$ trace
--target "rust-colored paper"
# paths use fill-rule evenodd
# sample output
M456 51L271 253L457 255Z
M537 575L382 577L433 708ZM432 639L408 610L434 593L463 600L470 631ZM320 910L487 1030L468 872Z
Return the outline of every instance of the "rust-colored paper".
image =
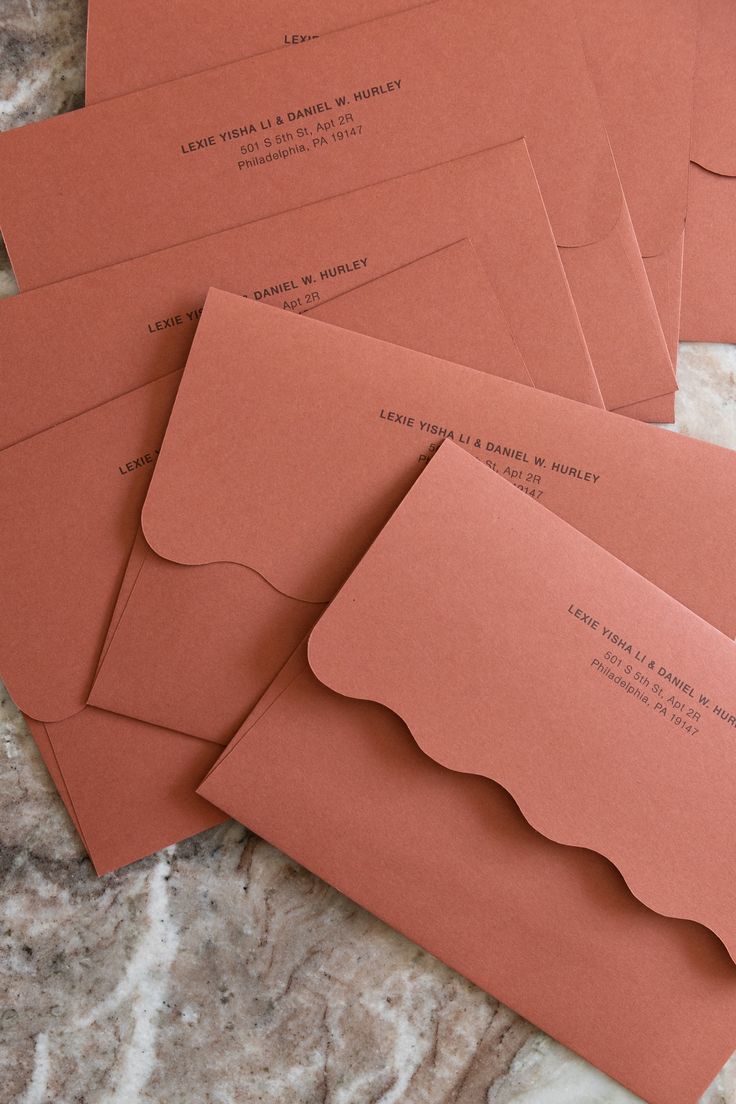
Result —
M555 842L587 847L612 861L637 899L661 915L696 921L716 934L736 959L736 900L727 871L733 847L736 784L732 737L736 729L736 644L549 511L545 512L449 441L403 501L312 632L309 643L310 666L322 683L343 696L380 702L402 718L423 752L449 770L483 776L504 786L532 826Z
M536 386L476 250L470 241L463 240L373 280L307 311L309 317L412 349L419 350L526 386ZM602 405L592 371L575 391L586 393L594 406ZM540 366L536 374L541 383L545 373Z
M113 100L2 136L0 165L1 223L20 285L26 289L174 244L522 136L527 140L606 405L612 409L675 391L674 376L569 0L550 7L531 0L512 5L484 0L438 0L428 5L325 36L292 51L281 49ZM233 103L247 103L247 111L233 118Z
M576 0L575 7L588 59L672 362L676 365L679 329L683 235L687 192L693 71L698 7L689 0L658 0L652 4L614 0ZM369 3L306 3L296 18L291 3L250 4L247 10L235 0L218 4L217 12L204 14L198 0L186 0L178 5L178 21L172 26L170 7L162 0L135 0L124 7L109 0L91 0L88 21L86 102L96 102L280 46L298 46L312 34L327 32L414 6L408 1L375 0ZM646 421L674 422L674 394L632 407L626 413ZM168 48L162 52L157 44L165 38ZM302 31L294 32L295 19Z
M514 339L537 385L598 406L603 404L524 142L517 142L145 257L0 301L0 380L7 405L0 442L7 445L183 366L209 285L213 285L297 311L308 310L401 267L418 300L410 315L423 323L428 316L422 300L442 292L444 324L452 326L452 316L467 318L469 304L479 305L479 323L500 334L498 306L472 287L470 274L437 274L435 291L408 263L469 237L485 274L484 286L500 305ZM486 370L517 373L506 342L499 336L496 351ZM371 331L380 336L391 301L385 294ZM462 346L449 355L446 342L440 350L452 360L462 360ZM49 371L49 348L54 350L54 371Z
M7 597L2 644L2 673L12 695L26 713L40 752L100 874L221 821L221 814L193 793L195 785L217 754L211 743L85 706L89 687L146 552L136 535L143 500L181 373L175 372L78 416L61 420L53 402L36 413L59 423L0 453L0 492L12 534L0 553ZM342 321L350 321L349 302L355 301L354 322L380 327L383 319L395 340L419 338L430 352L436 340L442 353L458 339L458 351L486 370L498 360L506 370L522 373L524 367L500 311L496 308L472 247L464 241L334 300ZM455 301L455 310L443 329L434 296ZM278 665L264 667L264 686ZM224 613L219 632L227 627Z
M265 666L283 663L299 638L334 591L438 444L449 435L644 575L729 634L736 632L736 593L728 532L736 532L736 508L728 491L736 474L736 454L683 438L308 319L273 311L224 292L210 292L143 514L144 533L153 554L142 562L92 689L92 704L224 743L262 691ZM692 570L697 562L711 565L707 572Z
M46 724L28 718L29 726L48 768L51 754L63 781L59 792L78 831L98 875L108 873L222 822L227 816L195 793L196 784L213 763L212 744L175 732L164 730L101 710L87 708L65 720Z
M2 546L3 596L7 601L2 634L2 674L11 696L29 717L32 734L99 873L104 873L222 820L218 811L192 793L197 776L214 762L210 744L86 707L86 698L109 617L127 561L156 452L172 404L178 373L0 452L0 495L9 530Z
M339 696L320 683L309 668L303 647L288 663L198 791L227 812L653 1104L694 1104L733 1050L736 1027L736 968L720 941L700 924L661 916L639 902L611 863L587 848L556 845L532 828L506 790L485 778L448 769L422 751L400 718L379 704ZM475 501L473 487L464 481L423 540L411 545L409 564L416 564L459 507L470 509ZM423 635L422 674L447 644L434 624ZM523 665L532 687L549 641L533 638ZM493 532L491 548L513 552L519 529L504 525ZM546 547L550 513L536 510L537 549ZM528 588L537 596L546 579L537 555ZM617 716L620 688L608 685L614 705L602 710L600 719ZM479 715L463 738L482 733L490 717ZM375 652L393 657L393 629ZM566 792L556 806L564 813L572 802ZM480 619L477 606L468 619L469 633ZM449 445L444 445L423 476L425 480ZM467 688L461 678L454 685L461 702ZM544 738L542 724L535 725L531 738ZM503 604L505 578L496 580ZM571 684L567 674L559 693Z
M673 364L677 362L682 275L683 240L687 200L693 76L697 33L698 4L690 0L574 0L584 43L633 223ZM625 412L648 421L674 422L674 395L654 400Z
M679 331L683 235L687 192L693 75L698 6L690 0L660 0L644 5L635 0L576 0L575 7L587 55L671 359L676 365ZM162 0L137 0L123 6L110 0L91 0L89 7L86 92L88 103L121 95L272 48L298 45L317 31L323 33L413 6L408 0L326 4L322 0L301 5L297 18L290 3L251 4L246 11L238 1L219 3L216 13L204 13L198 0L184 0L178 6L179 19L172 25L170 6ZM647 421L674 421L674 394L634 407L626 412ZM158 44L165 39L168 48L162 52Z
M178 0L174 18L168 0L126 0L124 6L111 0L89 0L88 9L85 98L88 105L285 46L295 47L320 35L420 6L422 0L301 0L297 11L292 0L250 1L247 6L235 0L218 0L217 5L204 6L193 0Z
M736 137L734 131L736 112L736 73L733 68L736 45L736 10L729 0L700 0L699 11L700 26L694 88L691 156L687 226L686 230L681 338L688 341L736 342L736 266Z

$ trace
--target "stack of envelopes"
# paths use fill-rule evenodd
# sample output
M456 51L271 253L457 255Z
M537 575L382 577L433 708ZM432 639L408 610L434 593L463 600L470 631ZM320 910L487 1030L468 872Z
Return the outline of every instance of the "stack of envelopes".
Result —
M1 442L0 669L100 875L234 816L654 1104L693 1104L736 1045L736 454L645 424L674 421L677 339L736 341L736 10L724 0L310 0L215 4L90 0L87 108L0 138L0 222L22 294L0 303Z

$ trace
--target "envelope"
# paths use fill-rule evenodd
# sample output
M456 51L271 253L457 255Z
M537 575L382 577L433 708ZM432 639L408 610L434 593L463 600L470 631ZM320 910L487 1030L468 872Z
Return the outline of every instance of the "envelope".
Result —
M733 260L736 249L736 145L733 133L733 120L736 109L736 83L733 70L733 58L736 45L736 17L733 6L725 0L701 0L699 11L700 28L695 77L687 228L685 242L685 273L683 291L681 339L692 341L736 342L736 325L733 307L736 290Z
M700 718L698 735L669 720L683 715L667 699L688 697L668 684L661 699L647 666L602 635L606 617L665 665L678 668L727 705L734 693L732 642L451 443L444 443L315 628L309 640L309 666L302 649L291 660L198 791L364 906L653 1104L693 1104L733 1049L736 1032L736 967L718 938L703 924L660 914L658 907L703 911L699 888L728 890L722 866L732 836L709 810L713 793L725 798L733 771L730 725L715 714L715 698ZM712 873L711 845L722 848L715 886L692 859L700 848ZM643 875L630 890L619 870L596 850L606 838L628 875ZM636 899L646 889L651 908ZM611 662L621 681L605 674Z
M736 472L736 454L668 433L314 320L271 310L225 292L210 291L142 515L143 534L151 552L140 564L91 691L90 704L224 744L263 692L268 667L275 674L327 602L435 447L447 436L472 450L512 481L731 636L736 630L736 595L730 534L736 531L736 505L730 492Z
M488 777L510 793L529 822L545 837L570 846L585 846L612 861L635 896L658 914L696 921L715 933L736 959L736 901L723 871L733 846L736 781L732 736L736 723L736 644L554 515L542 513L451 441L447 443L382 531L309 637L309 661L317 678L342 696L379 702L401 717L424 753L451 771ZM539 548L544 548L545 572L539 572Z
M505 314L514 339L537 384L600 406L602 401L524 142L516 142L268 219L1 301L0 324L4 339L0 363L0 380L7 405L0 444L7 445L183 366L209 284L302 312L388 273L406 266L460 239L470 239L486 274L484 307L498 344L492 370L517 374L516 359L502 333L496 298ZM467 278L450 273L435 282L446 298L443 325L469 316L464 304L482 302ZM434 295L426 277L410 315L425 325L435 312L422 309L422 297ZM378 322L387 315L390 297L385 294ZM465 345L455 348L450 359L462 359ZM54 349L54 371L49 373L49 347ZM527 264L536 274L528 280Z
M162 248L524 136L529 147L606 405L615 408L675 391L674 377L569 1L549 7L532 0L512 5L482 0L439 0L431 4L320 38L295 51L277 50L3 135L0 144L0 220L19 283L24 290ZM248 105L242 113L232 111L235 103Z
M123 7L108 0L89 0L88 9L85 98L88 105L281 47L300 45L324 34L419 6L422 0L301 0L297 16L292 0L276 0L268 5L250 2L248 6L224 0L206 10L194 0L178 0L176 20L171 18L171 8L162 0L129 0Z
M535 383L510 329L509 324L472 243L465 239L359 286L307 311L307 316L425 353L534 388ZM589 398L599 400L591 405L602 405L592 371L585 379ZM536 369L537 378L545 382L543 366ZM548 364L557 373L558 365Z
M653 5L607 0L576 1L575 11L649 280L673 365L677 358L692 100L692 85L697 27L697 6L689 0L658 0ZM87 68L87 103L96 102L279 46L299 44L316 32L324 33L411 6L407 3L301 4L297 32L291 4L249 5L247 11L238 3L222 3L204 19L197 0L186 0L179 5L180 21L172 29L169 5L152 0L121 6L108 0L91 0L88 19ZM648 421L674 421L674 395L653 401L627 412ZM158 47L166 39L166 52Z
M576 0L576 11L584 43L635 230L673 364L677 362L682 278L682 261L687 195L693 83L699 6L691 0L656 0L643 4L635 0ZM674 422L674 395L652 401L626 412L650 421Z
M514 342L475 252L468 241L462 241L358 287L306 312L313 318L430 353L436 357L451 357L458 363L530 386L533 382ZM100 658L102 663L150 549L139 530L132 548ZM223 695L230 693L230 673L221 670ZM210 609L201 631L207 634L213 616ZM235 669L231 676L237 684L239 672ZM230 613L223 609L223 623Z
M53 781L61 774L62 787L56 786L98 875L105 874L223 822L228 817L197 795L194 789L214 760L210 743L140 723L104 711L88 708L60 722L44 723L25 718Z
M10 694L26 715L40 752L100 874L220 822L222 815L194 794L196 784L214 760L217 750L207 741L86 706L89 687L126 602L128 580L135 578L143 550L137 535L141 507L181 374L174 372L0 451L0 501L10 523L0 554L0 591L6 600L0 644L0 668ZM367 307L379 321L385 314L394 337L402 337L399 310L404 305L408 336L421 335L427 349L441 336L446 343L464 318L460 350L488 368L499 355L509 366L515 353L501 314L481 310L488 297L468 243L460 243L416 266L406 266L384 284L380 279L337 300L341 319L349 319L348 302L356 295L355 319L364 321ZM434 296L455 302L456 313L443 334L437 322ZM467 282L469 312L462 297L461 280Z
M0 555L3 574L2 591L6 606L0 643L0 668L9 693L31 721L32 735L100 874L223 820L221 813L193 794L195 781L214 761L210 744L185 737L177 738L135 721L86 708L86 697L135 532L155 452L162 437L178 380L177 373L0 452L0 497L8 524Z

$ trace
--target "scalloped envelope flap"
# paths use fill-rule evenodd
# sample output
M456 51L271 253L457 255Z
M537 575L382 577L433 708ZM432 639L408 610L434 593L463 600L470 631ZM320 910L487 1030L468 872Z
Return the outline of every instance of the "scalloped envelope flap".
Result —
M381 533L310 636L309 657L314 674L328 687L346 696L377 701L400 715L425 753L450 770L483 776L501 784L514 798L529 824L551 840L596 851L613 862L638 900L660 914L696 921L712 930L736 958L736 758L736 645L604 550L449 442L445 444Z
M360 334L212 289L196 334L143 511L145 539L159 556L179 564L237 563L256 572L287 596L310 602L329 601L446 435L540 497L548 507L725 632L736 633L736 454ZM705 562L708 571L693 570L693 564Z

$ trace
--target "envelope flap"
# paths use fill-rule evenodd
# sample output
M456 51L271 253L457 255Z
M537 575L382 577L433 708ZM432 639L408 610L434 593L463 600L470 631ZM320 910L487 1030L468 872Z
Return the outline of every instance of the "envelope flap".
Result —
M659 914L697 921L714 931L736 957L736 896L732 855L736 800L733 740L736 723L736 654L732 642L582 535L450 443L445 442L310 635L309 662L319 680L342 695L380 702L402 717L422 750L447 769L492 778L512 795L529 823L554 842L596 850L615 865L637 898Z
M698 49L694 84L691 159L702 167L720 175L736 176L736 129L733 122L736 117L736 80L734 74L734 59L736 55L736 22L733 4L728 0L700 0Z
M686 216L692 105L692 85L697 39L697 4L688 0L574 0L585 47L629 208L643 256L659 255L682 233Z
M60 721L84 708L119 586L135 535L140 511L180 373L176 373L0 452L0 509L6 525L0 548L0 601L4 629L0 638L0 674L18 707L38 721Z
M604 241L621 221L623 194L570 0L551 5L540 0L440 0L321 37L295 51L276 50L96 104L83 112L75 112L0 135L0 218L18 282L26 290L260 219L495 145L526 138L558 245L574 247ZM233 104L244 104L242 117L232 118Z
M731 491L736 472L735 453L606 414L577 403L371 338L212 290L199 326L143 512L144 534L156 553L179 564L235 561L256 570L282 593L307 601L329 601L441 441L450 436L512 479L518 470L531 489L544 492L544 503L726 632L736 632L734 565L736 514ZM711 569L703 574L692 567L706 557ZM640 458L636 466L620 461L627 452Z
M416 476L416 470L397 468L393 435L368 432L364 407L354 401L357 364L365 373L365 395L376 393L371 407L376 426L401 426L400 413L381 409L378 393L391 394L392 352L400 375L413 372L426 379L446 362L304 317L296 317L212 288L198 328L142 515L143 534L158 556L183 564L234 562L257 572L273 587L292 598L315 603L328 602ZM248 356L258 358L259 370L277 354L279 362L278 380L270 390L264 371L248 374ZM470 379L484 379L483 374L454 365L450 390ZM262 442L251 434L250 425L262 436L272 426L279 443L270 438L265 463ZM259 404L251 421L241 413L253 404ZM283 394L290 394L289 407L284 407Z

